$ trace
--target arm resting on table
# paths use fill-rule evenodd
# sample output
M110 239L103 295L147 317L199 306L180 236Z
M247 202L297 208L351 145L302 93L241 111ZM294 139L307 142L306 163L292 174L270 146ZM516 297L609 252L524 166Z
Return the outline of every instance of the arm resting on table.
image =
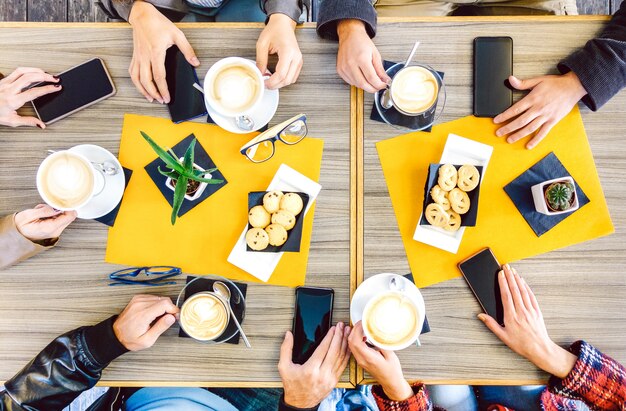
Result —
M0 269L2 269L26 259L54 246L59 239L52 239L36 242L30 240L22 235L17 228L14 219L16 214L12 214L0 219Z

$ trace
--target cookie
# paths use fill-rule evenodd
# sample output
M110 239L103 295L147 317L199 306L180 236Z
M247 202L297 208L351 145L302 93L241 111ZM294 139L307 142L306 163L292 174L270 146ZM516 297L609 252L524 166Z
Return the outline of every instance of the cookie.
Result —
M271 219L271 224L279 224L287 230L291 230L295 226L296 220L295 216L290 212L282 209L272 214Z
M467 192L474 190L478 185L480 181L480 175L476 167L469 165L464 165L459 168L458 173L458 179L457 183L459 188L464 191Z
M428 205L424 213L427 220L431 225L438 227L443 227L447 225L449 221L450 217L448 213L444 210L442 206L436 203L433 203Z
M287 231L282 225L278 224L270 224L265 230L269 238L269 244L276 246L282 246L287 240L288 236Z
M284 194L280 191L270 191L265 194L263 198L263 205L269 214L277 212L280 208L280 201Z
M446 211L450 209L450 203L448 197L448 192L443 190L439 185L435 185L431 190L430 194L434 201L438 204L442 206Z
M290 211L295 217L302 211L303 207L303 201L300 195L296 193L287 193L280 199L280 209Z
M466 192L463 191L458 188L454 188L456 189L451 190L448 196L450 201L452 210L459 214L464 214L468 212L470 207L470 201L469 197Z
M444 164L439 168L438 175L438 186L445 191L450 191L456 187L457 183L457 170L453 165L449 164Z
M270 223L271 219L271 215L268 213L264 207L259 205L252 208L249 212L249 223L252 227L259 228L263 228L267 227Z
M458 231L461 226L461 218L459 214L453 211L450 210L446 212L449 214L449 220L448 224L443 227L446 231L454 232Z
M256 251L260 251L265 249L269 244L269 235L264 229L260 228L251 228L246 234L246 242L249 248Z

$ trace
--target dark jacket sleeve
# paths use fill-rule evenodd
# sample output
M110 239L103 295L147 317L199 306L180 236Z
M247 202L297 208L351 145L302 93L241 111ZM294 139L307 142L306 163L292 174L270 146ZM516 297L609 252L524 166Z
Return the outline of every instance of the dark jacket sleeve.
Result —
M282 395L279 404L278 411L314 411L318 410L319 406L320 405L310 408L299 408L293 407L284 402L284 395Z
M350 19L357 19L363 21L369 37L374 37L376 33L377 16L374 8L370 0L322 0L320 6L318 15L317 30L318 35L323 38L333 40L338 40L337 31L337 25L341 20Z
M81 392L94 386L100 378L103 369L112 361L127 351L114 335L113 325L116 315L94 326L80 328L57 337L13 378L5 383L5 391L0 393L0 411L17 410L43 410L47 411L60 410L72 402Z
M588 94L582 100L591 110L596 111L622 89L626 86L626 1L621 6L598 38L588 41L586 45L559 63L558 68L561 73L572 71L577 75Z

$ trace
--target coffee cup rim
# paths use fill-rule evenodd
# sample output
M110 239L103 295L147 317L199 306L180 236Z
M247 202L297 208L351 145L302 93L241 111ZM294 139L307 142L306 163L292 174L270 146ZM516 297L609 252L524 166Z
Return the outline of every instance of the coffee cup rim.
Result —
M443 79L436 70L426 64L420 63L412 63L407 66L404 65L404 63L397 63L385 71L389 71L393 68L399 65L404 66L396 72L391 79L389 86L389 97L392 104L395 109L404 115L413 117L421 115L429 111L432 107L436 105L439 99L443 82ZM393 99L393 94L392 89L393 85L393 81L400 72L411 67L420 67L426 69L434 77L437 82L437 90L436 97L433 102L429 107L422 111L414 113L408 112L398 107Z
M205 75L203 85L205 101L205 105L210 105L210 108L219 114L226 117L233 118L248 114L253 113L263 99L265 91L265 85L264 76L254 62L242 57L232 56L230 57L226 57L216 61L209 69ZM261 86L256 100L249 109L239 113L234 114L231 112L222 110L220 106L214 103L210 93L209 86L212 82L213 77L217 70L228 64L232 64L234 63L240 63L246 65L253 70Z
M210 339L199 339L195 337L190 333L189 333L185 327L182 315L179 315L178 323L185 333L191 338L197 341L204 342L212 342L221 337L228 328L231 320L229 308L227 305L228 304L223 297L214 292L210 291L201 291L193 294L184 300L180 307L181 314L184 307L188 302L197 296L204 295L209 295L217 299L222 305L227 315L227 319L223 328L219 334L214 337Z
M36 184L39 194L46 204L60 211L73 211L82 208L92 200L95 194L96 186L96 171L93 166L91 161L85 156L70 149L63 150L60 150L50 154L41 162L38 168L36 178ZM43 166L46 162L50 162L55 157L62 155L66 155L68 154L77 157L87 165L90 171L92 178L92 189L90 194L86 200L78 205L73 207L62 207L50 200L41 188L43 176L42 177L43 170Z

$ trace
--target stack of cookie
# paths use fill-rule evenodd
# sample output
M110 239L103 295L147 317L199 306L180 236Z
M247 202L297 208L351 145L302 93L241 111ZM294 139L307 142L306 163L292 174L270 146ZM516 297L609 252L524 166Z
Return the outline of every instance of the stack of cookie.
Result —
M263 205L258 205L251 208L248 215L248 220L251 227L246 234L246 242L249 248L255 251L261 251L266 249L270 245L280 247L288 240L288 231L292 229L296 223L296 218L301 212L303 208L303 201L300 195L296 193L283 193L279 191L270 191L265 194L263 198Z
M424 213L428 223L434 226L442 228L447 231L455 232L461 227L461 216L470 210L470 199L467 193L475 189L478 185L480 181L480 175L477 168L471 165L463 165L457 170L455 166L450 164L444 164L439 168L437 184L431 189L430 194L434 202L427 206Z

